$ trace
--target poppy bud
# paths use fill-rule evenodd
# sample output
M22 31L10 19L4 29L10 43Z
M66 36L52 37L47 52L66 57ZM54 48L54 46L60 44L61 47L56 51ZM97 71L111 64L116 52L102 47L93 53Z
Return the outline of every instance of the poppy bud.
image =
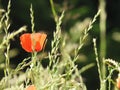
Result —
M34 85L31 85L29 86L24 90L36 90L36 89Z
M28 52L32 52L36 51L37 52L42 50L43 46L47 36L45 33L35 33L29 34L31 33L26 33L22 35L21 34L20 39L21 45L24 50Z

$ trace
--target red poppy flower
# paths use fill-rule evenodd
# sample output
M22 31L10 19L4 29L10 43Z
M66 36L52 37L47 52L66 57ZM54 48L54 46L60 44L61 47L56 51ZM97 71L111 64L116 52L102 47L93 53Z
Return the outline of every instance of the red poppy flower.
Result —
M120 90L120 74L119 74L117 79L116 80L117 84L117 88L119 88Z
M24 90L36 90L36 87L33 85L31 85L29 86Z
M47 36L47 34L43 33L31 33L33 34L30 33L26 33L22 35L21 34L20 39L22 47L25 51L30 52L36 51L37 52L42 50L43 46Z

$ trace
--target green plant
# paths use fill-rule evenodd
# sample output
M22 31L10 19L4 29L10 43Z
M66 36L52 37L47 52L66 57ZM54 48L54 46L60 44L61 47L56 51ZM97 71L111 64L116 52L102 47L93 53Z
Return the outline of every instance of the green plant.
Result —
M94 64L96 63L90 63L86 65L81 68L78 68L78 64L75 64L79 61L80 57L80 52L82 49L84 45L85 47L88 37L89 39L89 32L92 28L98 16L102 14L99 13L104 13L104 11L99 10L93 18L92 20L87 18L83 23L78 23L73 27L71 29L69 34L65 32L62 31L62 24L66 12L63 10L58 16L58 13L55 8L53 1L54 0L50 0L51 8L56 26L56 30L53 33L53 38L51 41L51 49L49 52L39 52L37 51L41 51L43 47L44 39L42 42L42 45L40 50L36 51L34 47L37 41L38 45L38 47L40 42L42 41L38 41L32 40L35 39L33 35L36 35L35 27L34 14L34 10L32 4L31 4L30 8L31 28L31 33L33 34L29 34L30 42L34 41L31 46L32 50L30 49L31 56L28 57L23 60L22 61L22 62L18 64L18 65L14 70L10 65L10 52L11 50L10 45L10 41L17 35L22 32L27 30L25 25L22 27L14 32L10 33L9 31L11 23L10 20L9 13L10 15L11 0L9 0L9 1L6 13L3 9L0 10L2 14L1 13L0 24L0 28L1 32L0 34L4 33L2 40L0 44L0 52L4 54L5 55L3 61L0 65L3 65L4 73L4 77L1 79L0 84L0 90L24 90L28 88L26 87L33 86L38 90L87 90L87 87L84 81L82 74L86 71L96 65ZM97 49L96 40L94 37L93 41L94 45L94 49L96 57L96 61L98 69L99 76L100 82L100 90L107 90L106 86L107 86L106 82L108 82L108 90L110 90L115 86L114 88L117 90L116 86L116 82L119 89L119 82L118 84L119 78L119 74L118 75L117 81L114 80L112 76L116 70L119 73L120 73L120 64L114 60L110 59L105 59L105 58L101 61L101 56L100 59L99 60L99 55ZM43 67L42 61L45 61L43 60L48 60L48 65L45 67ZM104 71L103 67L105 67L105 65L108 65L106 70L109 71L107 75L103 73ZM85 27L80 28L77 26L82 25ZM105 52L102 56L102 58L105 57ZM40 56L44 53L45 53L45 56ZM73 30L77 29L77 33ZM106 41L102 39L104 43ZM22 71L24 69L27 71ZM104 29L105 31L105 27L104 25ZM102 15L101 18L103 18ZM102 22L99 23L102 24ZM106 48L105 46L104 49Z

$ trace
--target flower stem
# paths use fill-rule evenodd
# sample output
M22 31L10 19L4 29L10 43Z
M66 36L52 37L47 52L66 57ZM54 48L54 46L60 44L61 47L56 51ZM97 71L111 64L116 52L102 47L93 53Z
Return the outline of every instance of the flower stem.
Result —
M99 9L101 10L100 17L100 57L101 63L102 77L103 82L106 77L106 67L104 61L103 57L104 59L106 56L106 14L105 7L106 9L106 4L105 0L99 0ZM104 82L101 87L102 89L100 90L106 90L106 82Z

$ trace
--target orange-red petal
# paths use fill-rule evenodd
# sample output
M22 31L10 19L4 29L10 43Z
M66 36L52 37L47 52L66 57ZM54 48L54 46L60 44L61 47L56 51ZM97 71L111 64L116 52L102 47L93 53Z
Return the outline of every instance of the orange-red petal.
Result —
M21 35L20 39L22 47L25 51L30 52L37 51L37 52L42 50L43 46L47 36L47 34L43 33L35 33L29 34L31 33L28 33Z
M32 48L31 45L32 43L31 38L31 34L29 33L27 33L20 36L21 45L24 50L28 52L32 52Z
M29 86L24 90L36 90L36 87L33 85L31 85Z
M33 50L37 51L41 51L42 49L47 36L45 33L33 33L32 35L31 33L32 42Z

